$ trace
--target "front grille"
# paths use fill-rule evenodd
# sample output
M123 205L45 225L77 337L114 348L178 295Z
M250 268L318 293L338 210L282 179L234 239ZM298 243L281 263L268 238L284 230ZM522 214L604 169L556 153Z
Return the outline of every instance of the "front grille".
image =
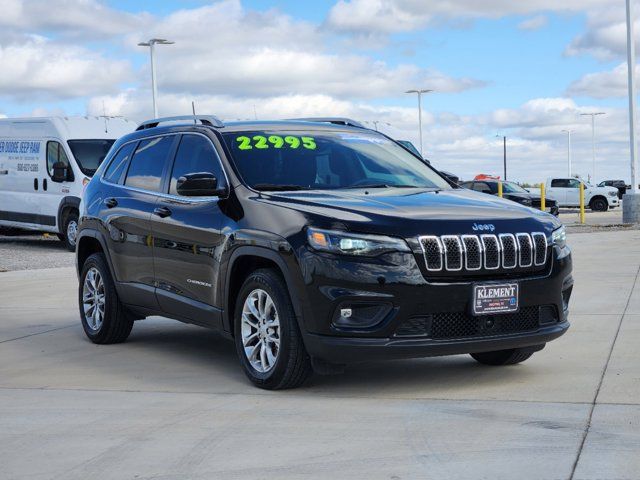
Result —
M406 320L396 329L396 337L414 337L421 336L431 338L435 340L450 340L504 335L534 331L539 328L541 317L541 307L545 313L544 318L544 323L557 322L558 318L556 308L552 306L530 306L521 308L519 312L515 313L480 316L474 316L464 312L457 312L437 313L429 316L413 317Z
M465 235L423 236L419 238L427 271L432 272L458 272L464 270L470 272L481 270L491 271L501 269L506 270L536 268L544 266L547 262L548 246L546 235L540 232L531 233L501 234Z

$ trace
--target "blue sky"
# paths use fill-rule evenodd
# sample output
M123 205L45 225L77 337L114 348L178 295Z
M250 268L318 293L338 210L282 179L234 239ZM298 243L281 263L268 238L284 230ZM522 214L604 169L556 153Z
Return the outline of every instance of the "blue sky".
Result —
M252 118L254 105L260 118L278 118L296 115L350 115L364 121L381 120L386 133L417 142L416 98L403 93L406 89L419 87L437 90L424 99L425 153L437 164L466 178L480 172L500 174L501 150L496 133L508 135L513 175L522 181L539 181L543 176L564 173L566 162L566 142L561 129L574 129L574 174L591 175L590 124L579 113L598 109L608 114L598 119L598 178L627 176L627 160L624 38L619 38L624 17L623 3L611 0L530 0L516 3L505 0L347 0L306 2L278 0L164 1L86 0L10 0L0 23L0 57L6 74L0 80L0 115L102 114L103 104L108 113L143 120L150 115L149 65L147 52L135 43L152 36L167 36L177 44L158 48L159 101L161 114L184 113L191 101L228 119Z

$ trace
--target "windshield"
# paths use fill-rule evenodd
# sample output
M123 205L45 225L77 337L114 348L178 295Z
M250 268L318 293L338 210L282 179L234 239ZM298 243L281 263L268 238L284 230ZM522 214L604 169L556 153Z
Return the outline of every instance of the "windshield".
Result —
M69 140L68 144L75 159L82 172L88 176L92 176L95 172L106 156L109 150L115 141L115 139L94 139L90 140Z
M527 190L520 186L514 183L510 182L503 182L503 188L504 192L511 193L529 193Z
M324 131L258 131L225 133L224 137L238 172L246 184L257 190L325 190L355 188L394 188L405 187L439 189L452 189L444 179L418 159L394 142L378 134L362 132L333 132Z

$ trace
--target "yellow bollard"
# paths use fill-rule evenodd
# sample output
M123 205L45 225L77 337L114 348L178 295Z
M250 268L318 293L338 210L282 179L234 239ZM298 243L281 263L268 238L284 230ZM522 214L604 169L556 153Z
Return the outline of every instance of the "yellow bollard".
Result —
M580 184L580 222L581 224L585 224L585 204L584 199L585 201L584 194L584 185L581 181Z
M545 188L545 184L544 182L540 184L541 206L540 204L541 211L546 211L546 205Z
M503 186L502 181L498 181L498 196L501 198L503 198Z

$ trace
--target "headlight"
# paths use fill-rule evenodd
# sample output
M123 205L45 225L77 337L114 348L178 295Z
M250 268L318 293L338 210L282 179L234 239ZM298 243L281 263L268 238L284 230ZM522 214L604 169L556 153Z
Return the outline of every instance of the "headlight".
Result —
M346 232L324 230L313 228L308 228L307 233L307 238L310 246L316 250L329 252L338 254L353 255L373 256L392 251L399 252L411 252L405 241L400 239L383 236L354 234Z
M616 192L610 191L612 192L608 192L608 195L613 197L618 195L618 192Z
M566 245L566 230L564 226L561 227L552 232L552 241L553 243L563 249Z

